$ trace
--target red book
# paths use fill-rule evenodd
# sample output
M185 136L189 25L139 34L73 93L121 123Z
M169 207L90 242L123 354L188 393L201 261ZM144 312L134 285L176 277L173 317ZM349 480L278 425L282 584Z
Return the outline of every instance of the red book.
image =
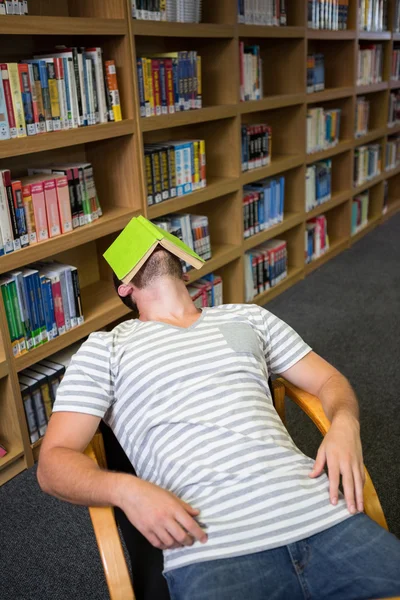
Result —
M3 85L8 118L10 133L10 137L13 138L19 137L18 136L16 124L13 107L11 90L10 86L8 70L7 64L3 63L0 66L0 70L3 81Z
M173 64L171 58L164 58L165 78L165 84L167 99L167 103L168 113L171 114L175 113L174 91L173 88Z
M61 285L59 276L55 273L51 272L46 275L51 279L53 300L54 307L54 311L56 323L59 335L64 334L66 330L65 327L65 317L62 299Z
M152 70L152 74L154 97L154 101L155 113L158 117L162 113L160 81L160 61L157 59L151 59Z

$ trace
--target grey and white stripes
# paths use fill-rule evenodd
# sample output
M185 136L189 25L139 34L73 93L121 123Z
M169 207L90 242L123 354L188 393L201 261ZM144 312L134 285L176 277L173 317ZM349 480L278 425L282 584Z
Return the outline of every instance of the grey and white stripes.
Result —
M195 562L246 554L280 546L319 532L350 516L342 496L336 508L330 504L328 480L325 474L315 480L308 477L314 462L297 449L274 409L268 386L268 375L285 371L310 352L310 347L283 321L256 305L225 305L205 310L192 326L185 329L158 322L126 321L112 331L93 333L74 357L58 390L54 411L71 411L89 414L102 418L111 426L139 476L174 493L200 510L199 520L207 529L209 538L206 544L195 543L192 547L166 551L164 555L164 569L169 570Z

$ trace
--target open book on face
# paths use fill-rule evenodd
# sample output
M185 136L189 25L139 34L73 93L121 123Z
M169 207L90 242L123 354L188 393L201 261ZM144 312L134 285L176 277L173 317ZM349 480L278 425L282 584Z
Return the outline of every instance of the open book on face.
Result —
M194 251L177 237L160 228L141 216L132 218L132 219L116 239L106 251L103 256L117 276L121 280L126 284L129 283L142 266L159 244L169 251L195 268L199 270L205 261L198 256Z

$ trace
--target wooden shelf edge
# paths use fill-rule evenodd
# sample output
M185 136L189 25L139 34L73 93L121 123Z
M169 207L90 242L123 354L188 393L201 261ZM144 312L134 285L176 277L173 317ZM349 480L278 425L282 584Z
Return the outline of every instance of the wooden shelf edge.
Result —
M238 27L238 33L239 37L264 38L301 38L305 37L306 30L305 27L297 26L271 26L248 24L240 24Z
M90 35L124 35L128 32L127 22L123 19L115 19L84 17L69 17L30 15L18 16L8 15L0 18L0 34L15 35Z
M244 240L243 245L243 250L246 251L250 250L270 239L298 225L304 221L304 214L299 212L295 212L293 213L286 213L283 221L266 230L264 230Z
M348 201L351 195L350 189L345 191L336 193L330 200L318 206L311 211L305 213L305 217L306 221L307 221L334 208L339 205Z
M247 302L251 304L256 304L261 306L265 304L280 294L288 289L293 285L299 281L304 278L304 267L289 267L288 272L288 276L274 287L256 296L251 300Z
M9 451L7 455L0 459L0 472L7 468L24 456L24 452L22 442L21 443L18 447L13 449Z
M241 184L244 185L269 177L276 175L301 165L304 163L304 158L300 155L287 156L281 155L281 156L274 157L269 165L243 172L240 177Z
M306 275L310 273L321 266L335 256L344 250L349 246L349 238L343 238L331 245L328 251L323 255L310 263L305 265L305 273Z
M306 100L307 104L313 104L317 102L321 102L338 99L354 95L354 87L339 87L337 88L329 88L325 90L318 92L308 93L306 96Z
M57 132L52 132L21 138L6 140L0 142L0 159L45 151L82 144L128 135L134 133L134 119L127 119L119 122L100 124Z
M360 30L358 32L358 40L363 41L386 41L391 39L392 35L390 31L376 32L371 32Z
M389 172L383 172L374 178L370 180L359 186L353 188L352 195L353 196L357 195L368 189L381 181L386 178L385 176Z
M149 117L140 117L140 128L142 132L146 132L192 124L234 117L237 115L237 104L224 105L200 108L196 110L182 111L169 115L164 115Z
M351 29L347 30L324 30L308 28L306 31L308 39L334 40L351 40L356 38L356 31Z
M241 246L236 246L232 244L224 244L213 249L213 257L204 264L199 270L193 269L189 272L189 278L188 282L189 284L206 275L218 269L241 256Z
M391 125L387 124L387 132L386 130L387 135L392 135L400 132L400 122L398 122Z
M396 175L400 172L400 165L397 166L397 167L393 169L385 170L383 174L383 179L388 179Z
M259 112L267 110L271 110L277 108L282 108L304 103L305 101L305 93L296 93L294 94L285 94L266 97L259 100L254 100L239 102L239 112L243 114L255 112Z
M323 160L352 149L354 144L352 140L345 140L340 142L335 146L333 146L325 150L312 153L306 155L306 164L311 164L320 160Z
M376 139L385 135L386 135L388 129L385 125L385 127L377 128L360 137L354 137L354 145L357 146L366 144Z
M400 87L400 80L390 80L389 83L389 88L392 89L396 89Z
M0 378L6 377L7 376L9 372L8 368L8 364L6 360L3 358L0 362Z
M221 196L237 191L240 187L239 178L216 178L216 180L211 179L209 185L202 189L183 196L178 197L156 204L147 207L147 218L152 219L166 215L172 212L181 211L188 208L214 199Z
M81 245L122 229L130 220L133 217L140 213L139 209L135 211L130 209L114 208L109 211L105 211L104 215L94 222L57 237L28 247L4 256L0 257L0 273L4 273L23 266L27 264L53 256L58 253Z
M132 31L135 36L153 36L172 37L217 38L230 38L235 36L236 28L234 25L230 25L209 23L185 23L137 20L132 20Z
M400 198L392 202L389 199L389 203L387 208L387 212L382 214L382 220L383 222L389 219L400 210Z
M365 227L355 234L350 236L350 245L352 245L362 238L363 237L378 225L383 215L379 215L369 220L367 225Z
M0 471L0 487L22 472L27 468L25 457L22 455L12 463L5 468Z
M355 87L355 93L358 95L366 94L384 90L388 89L388 84L387 80L382 82L373 84L365 85L358 86L357 84Z

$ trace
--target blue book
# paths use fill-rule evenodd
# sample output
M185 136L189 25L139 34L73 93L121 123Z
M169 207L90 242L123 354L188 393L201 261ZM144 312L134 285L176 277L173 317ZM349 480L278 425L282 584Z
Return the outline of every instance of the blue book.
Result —
M41 285L39 272L35 269L33 278L35 299L37 306L38 312L39 324L41 332L41 337L43 342L48 341L45 319L43 303L42 295L41 290Z
M165 65L164 60L161 59L159 62L160 68L159 75L160 83L161 105L161 110L162 114L168 114L168 104L167 99L166 82L166 78ZM139 86L140 89L140 83Z
M74 124L73 116L72 111L72 98L71 93L72 95L69 78L68 59L64 57L63 59L62 57L63 63L64 80L66 95L66 105L69 124L69 127L72 128Z
M144 85L143 70L142 59L138 57L137 62L137 67L138 79L139 91L140 113L141 118L146 116L146 107L145 96Z
M260 198L259 196L258 211L258 219L260 228L260 232L261 231L265 229L265 217L264 196L264 189L260 189L259 192Z
M279 221L282 222L284 217L284 207L285 187L285 177L281 176L283 177L280 177L280 198L279 217Z
M277 199L276 180L272 178L271 183L271 219L274 225L277 221Z
M36 126L34 120L32 98L29 81L29 71L19 71L20 79L20 85L25 119L27 131L27 134L30 136L36 134Z
M179 112L180 110L180 102L179 79L179 59L175 58L172 58L172 63L173 83L173 87L175 107L175 112Z
M55 318L54 305L51 280L47 277L45 275L41 275L40 277L42 297L43 303L45 322L48 339L50 340L59 335L56 322Z
M35 285L34 278L34 271L30 269L22 269L24 289L29 319L31 326L31 336L34 348L42 344L42 339L39 321L38 309L37 307L34 290Z

